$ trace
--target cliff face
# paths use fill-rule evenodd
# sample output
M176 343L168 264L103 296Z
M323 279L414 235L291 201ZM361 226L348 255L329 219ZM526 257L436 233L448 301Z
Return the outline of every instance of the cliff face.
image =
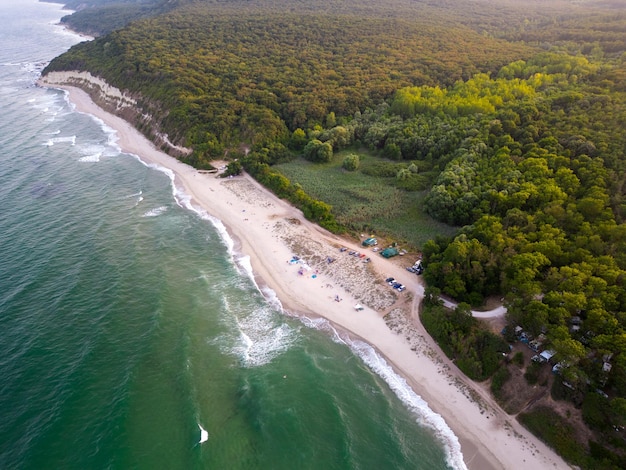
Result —
M156 147L175 157L181 157L191 154L191 149L176 145L169 140L168 135L159 131L157 124L151 115L143 112L136 99L127 93L110 85L101 78L84 71L58 71L48 73L40 78L39 84L43 86L59 87L70 86L80 88L89 94L93 101L102 108L126 120L153 141Z

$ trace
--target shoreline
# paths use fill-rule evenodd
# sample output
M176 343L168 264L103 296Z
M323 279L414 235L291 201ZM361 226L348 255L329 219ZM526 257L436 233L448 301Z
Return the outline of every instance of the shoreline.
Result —
M323 318L340 331L373 347L389 365L432 410L445 420L458 439L467 469L478 470L518 468L522 465L532 468L571 468L549 448L526 430L512 417L503 412L492 399L487 388L468 379L447 359L424 330L417 318L423 287L418 277L408 272L395 260L388 260L371 253L372 263L367 263L339 251L340 246L363 252L363 247L329 233L304 218L301 212L275 196L247 175L221 180L210 174L204 174L160 151L129 123L97 106L85 91L70 85L65 72L64 78L52 74L39 81L39 85L65 90L76 111L94 116L116 131L120 150L137 156L144 163L157 165L174 172L173 184L188 196L193 207L204 211L221 222L235 245L235 250L249 257L254 279L261 290L266 286L273 290L288 315ZM395 277L408 288L404 293L397 293L384 283L385 277ZM289 263L296 254L308 264ZM356 311L353 306L359 303L365 306L364 311ZM448 441L447 450L454 449L455 443Z

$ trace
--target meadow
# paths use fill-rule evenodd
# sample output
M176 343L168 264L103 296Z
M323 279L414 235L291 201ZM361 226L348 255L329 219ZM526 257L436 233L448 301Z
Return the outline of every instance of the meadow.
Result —
M406 243L412 247L420 247L428 240L440 235L451 236L458 228L438 222L424 212L423 201L428 191L408 191L398 188L396 177L366 175L367 168L382 162L390 166L409 166L405 163L390 162L373 155L361 147L357 152L353 149L336 152L329 163L313 163L301 158L271 167L283 174L294 184L299 184L307 194L316 199L322 200L332 206L332 213L340 224L356 232L374 233L380 236L397 237L395 241ZM348 171L342 168L343 159L350 153L358 153L360 160L360 167L355 171Z

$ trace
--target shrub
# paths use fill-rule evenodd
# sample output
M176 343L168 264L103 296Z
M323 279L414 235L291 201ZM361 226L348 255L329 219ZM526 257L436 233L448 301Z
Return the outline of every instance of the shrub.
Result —
M412 174L409 169L403 168L397 172L396 176L397 180L402 181L403 181L407 180L411 178Z
M541 366L537 363L535 362L531 362L526 371L524 375L525 378L527 382L531 385L533 385L537 383Z
M500 393L504 384L510 379L511 375L507 367L500 367L495 373L492 378L491 386L491 390L496 398L500 398Z
M342 168L343 168L348 171L353 171L357 170L360 164L360 159L358 155L356 154L348 154L344 159L342 163Z
M238 161L233 161L229 163L228 163L227 167L223 174L222 173L221 177L224 178L241 174L242 168L242 164Z
M587 467L588 458L585 454L584 446L575 439L575 432L572 426L568 423L557 413L551 409L546 407L539 407L528 413L521 413L518 418L520 422L534 434L553 448L566 460L581 466Z

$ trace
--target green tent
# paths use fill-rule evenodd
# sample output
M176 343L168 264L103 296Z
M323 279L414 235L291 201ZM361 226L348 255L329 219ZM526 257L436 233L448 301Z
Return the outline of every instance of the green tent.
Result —
M381 251L381 255L386 258L390 258L399 254L398 250L394 247L390 247Z

